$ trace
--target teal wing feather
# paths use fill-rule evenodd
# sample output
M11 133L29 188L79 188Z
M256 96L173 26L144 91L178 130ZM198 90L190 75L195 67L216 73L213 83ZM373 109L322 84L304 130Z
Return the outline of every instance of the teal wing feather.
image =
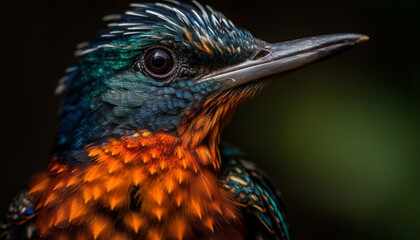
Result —
M288 240L290 239L288 227L285 216L283 204L279 192L274 186L266 174L252 163L246 160L246 155L232 147L221 146L222 166L222 174L221 178L225 188L231 192L235 199L243 208L245 217L248 225L247 228L252 235L249 239L265 239Z
M33 202L29 197L27 190L25 190L15 197L8 207L7 212L3 218L0 222L0 239L15 240L20 240L37 238L37 235L35 231L33 220L35 218L36 214Z

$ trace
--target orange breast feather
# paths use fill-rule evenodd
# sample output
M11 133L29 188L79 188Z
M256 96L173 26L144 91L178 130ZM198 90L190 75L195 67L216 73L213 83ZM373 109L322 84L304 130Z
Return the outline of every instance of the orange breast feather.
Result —
M86 148L87 154L94 161L88 166L71 168L64 164L51 162L48 173L41 173L33 179L29 193L37 202L38 216L36 226L40 234L46 239L146 239L150 240L169 239L240 239L240 215L236 206L229 194L221 187L217 177L218 165L215 161L217 157L215 151L203 146L198 146L192 149L182 143L181 139L165 133L152 134L146 130L130 136L124 137L118 140L112 139L102 146L93 145Z

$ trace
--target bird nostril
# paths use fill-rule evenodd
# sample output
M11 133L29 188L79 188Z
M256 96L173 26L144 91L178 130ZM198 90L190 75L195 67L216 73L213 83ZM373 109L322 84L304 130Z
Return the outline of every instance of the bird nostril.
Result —
M253 60L257 60L266 56L269 54L270 54L270 52L264 49L260 50L254 57Z

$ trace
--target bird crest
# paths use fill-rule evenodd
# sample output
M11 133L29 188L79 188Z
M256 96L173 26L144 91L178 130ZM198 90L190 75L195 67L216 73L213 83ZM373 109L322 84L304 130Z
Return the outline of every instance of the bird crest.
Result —
M212 9L209 5L205 7L196 1L192 1L194 6L176 1L166 1L169 3L134 3L130 5L132 9L122 14L107 15L104 20L110 22L106 31L90 42L86 42L79 45L79 49L75 52L76 56L82 56L99 49L118 48L120 51L125 50L129 51L137 49L138 45L132 43L142 42L151 43L168 39L172 39L185 45L206 53L212 55L227 55L233 56L254 47L250 42L253 38L251 34L247 31L237 27L221 13Z

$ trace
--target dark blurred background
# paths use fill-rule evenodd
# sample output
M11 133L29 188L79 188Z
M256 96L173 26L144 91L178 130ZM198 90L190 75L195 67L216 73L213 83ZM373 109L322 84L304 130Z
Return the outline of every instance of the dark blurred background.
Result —
M369 35L372 40L334 58L277 78L268 88L240 108L224 132L224 138L242 148L275 179L281 189L288 207L288 217L294 239L408 239L419 239L420 233L420 99L419 28L420 4L416 1L371 0L331 1L319 0L310 2L286 0L261 0L248 3L223 0L203 2L221 11L235 23L249 30L257 37L272 42L329 33L346 32L357 32ZM8 203L17 192L26 185L31 175L45 168L56 128L59 99L53 94L57 81L64 73L64 69L74 62L73 53L76 44L89 38L94 31L106 26L100 17L112 13L118 13L126 9L130 1L104 0L43 1L21 0L17 1L2 1L0 11L1 36L0 41L1 140L0 195L0 211L4 212Z

